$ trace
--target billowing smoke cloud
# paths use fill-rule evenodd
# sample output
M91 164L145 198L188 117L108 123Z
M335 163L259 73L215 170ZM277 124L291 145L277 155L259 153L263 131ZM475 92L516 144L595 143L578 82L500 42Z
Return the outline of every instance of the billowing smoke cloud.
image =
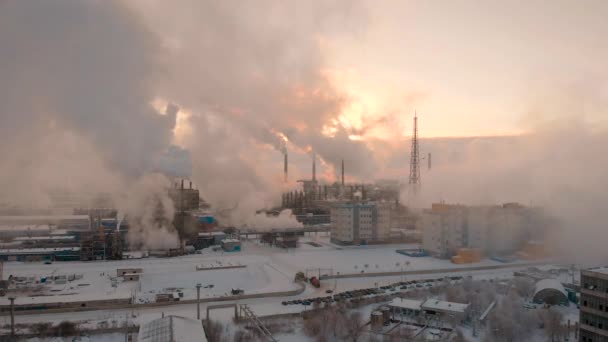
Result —
M129 184L157 166L162 153L169 153L178 108L170 108L165 112L159 112L151 105L156 96L155 89L162 53L158 38L144 27L134 14L122 5L111 1L95 1L87 2L56 1L52 2L1 2L0 7L0 76L0 133L3 142L0 148L0 157L3 161L0 173L1 200L4 205L50 206L48 193L58 189L81 193L107 192L118 198L128 188ZM141 191L153 189L148 195L132 194L128 213L140 213L141 227L148 227L150 211L148 197L157 195L162 187L151 187L149 180L143 180L148 185L137 190ZM146 236L144 240L167 240Z
M175 121L175 113L160 115L151 105L154 98L153 86L156 75L160 53L156 36L147 31L132 13L113 2L82 2L58 1L37 3L29 2L3 2L0 6L0 43L3 47L0 53L0 72L3 80L0 84L0 133L3 139L0 155L3 160L0 181L3 186L23 177L31 187L29 194L43 194L47 186L60 186L65 183L57 180L64 177L69 184L75 178L80 180L78 190L83 190L83 186L95 188L103 182L116 184L116 178L129 179L140 175L154 164L158 154L169 146ZM5 194L12 196L20 191L11 191Z
M160 174L147 174L130 185L127 191L116 200L119 219L126 217L129 223L128 240L131 248L166 249L179 247L179 242L176 231L172 224L175 212L173 201L168 197L168 192L171 182L164 176Z
M145 17L151 29L156 30L165 48L168 73L161 84L162 95L191 112L188 120L193 132L185 141L193 156L193 178L200 187L203 197L221 209L246 208L247 197L263 198L257 205L259 210L265 202L270 206L278 204L282 183L282 154L290 149L290 164L299 162L310 147L325 161L338 166L343 158L348 159L352 174L370 176L374 170L373 155L366 144L350 140L344 128L339 125L333 139L322 134L323 128L340 114L346 98L335 89L323 74L325 63L321 47L324 36L357 30L365 20L364 12L358 2L340 1L325 5L268 0L256 3L242 3L186 1L187 5L175 6L163 3L141 2L135 6ZM290 168L290 179L309 178L310 173L299 174L297 168ZM235 221L239 221L241 213L234 213Z

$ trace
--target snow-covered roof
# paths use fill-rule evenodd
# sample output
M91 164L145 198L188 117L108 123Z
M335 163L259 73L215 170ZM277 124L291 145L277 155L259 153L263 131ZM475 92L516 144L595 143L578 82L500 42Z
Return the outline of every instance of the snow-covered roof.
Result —
M223 232L219 232L215 231L216 232L202 232L198 233L198 236L223 236L227 235Z
M22 224L18 225L0 225L0 231L33 231L31 230L41 231L50 230L51 228L50 226L46 224L36 225L25 225Z
M608 266L604 266L600 267L597 267L588 269L588 271L600 273L604 274L608 274Z
M51 240L74 240L76 236L34 236L30 237L18 237L14 238L14 241L30 241Z
M0 222L7 221L12 221L10 222L19 221L44 221L53 222L71 220L89 220L89 215L50 215L30 216L26 216L12 215L10 216L0 216Z
M567 293L564 288L560 281L556 280L558 279L549 278L548 279L544 279L537 282L535 286L534 297L540 292L547 289L552 289L561 292L567 299Z
M167 316L143 324L140 328L137 341L140 342L206 342L207 340L201 322L190 318L175 316Z
M241 241L237 239L225 239L221 242L226 243L238 243Z
M406 299L402 298L394 298L388 305L392 307L398 307L403 309L407 309L419 311L421 310L421 306L423 302L419 300Z
M81 247L63 247L59 248L36 248L14 249L0 249L0 255L4 255L31 254L45 254L51 252L74 251L79 251Z
M443 301L435 299L429 299L420 306L425 310L436 311L442 312L465 313L465 312L469 306L469 304L456 303L452 302Z

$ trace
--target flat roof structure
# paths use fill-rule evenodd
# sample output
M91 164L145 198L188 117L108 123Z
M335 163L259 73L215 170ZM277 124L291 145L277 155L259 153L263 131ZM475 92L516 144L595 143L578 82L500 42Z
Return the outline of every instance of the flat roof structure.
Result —
M27 241L47 241L51 240L56 241L63 241L74 240L76 236L70 236L61 235L57 236L43 236L21 237L17 237L12 240L22 242Z
M457 313L464 314L470 305L471 304L466 304L458 303L443 301L435 299L429 299L421 305L422 309L429 311L443 312L448 313Z
M206 342L207 340L201 322L193 319L179 316L167 316L143 324L140 328L137 341L142 342Z
M22 215L11 215L9 216L0 216L0 222L45 222L52 223L70 221L79 221L77 220L85 221L89 221L89 215L38 215L34 216Z
M51 226L47 224L0 224L0 231L49 231L51 230Z
M35 248L13 249L0 249L0 255L9 255L30 254L44 254L61 252L68 251L74 252L80 250L80 247L59 247L57 248Z
M590 268L585 271L588 271L605 274L608 275L608 266L602 266L600 267Z
M390 307L399 307L397 308L407 309L415 311L420 311L423 303L424 302L420 300L416 300L401 298L395 298L387 305Z

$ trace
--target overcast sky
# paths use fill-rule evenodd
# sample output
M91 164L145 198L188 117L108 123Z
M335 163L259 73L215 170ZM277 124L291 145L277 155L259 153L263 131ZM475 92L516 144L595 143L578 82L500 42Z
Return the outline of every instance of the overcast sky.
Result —
M381 111L385 108L401 108L416 107L424 118L424 135L431 136L504 135L526 132L531 124L528 111L540 101L551 102L562 96L563 92L573 93L580 98L579 107L572 110L591 122L605 120L606 114L589 102L589 97L597 96L596 92L607 99L608 59L608 2L599 0L571 1L473 1L465 0L443 1L381 1L363 1L368 19L352 34L339 34L328 38L324 45L330 68L341 75L339 85L355 94L373 111ZM594 86L593 94L588 93L590 83ZM558 113L546 113L548 120Z

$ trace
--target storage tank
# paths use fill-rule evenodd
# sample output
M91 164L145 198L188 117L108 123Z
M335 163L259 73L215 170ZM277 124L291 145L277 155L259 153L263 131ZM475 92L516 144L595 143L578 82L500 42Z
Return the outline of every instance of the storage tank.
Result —
M379 311L373 311L371 314L371 329L374 330L381 330L383 326L383 314Z
M390 321L390 308L386 306L383 306L379 309L382 315L383 323L386 323Z

